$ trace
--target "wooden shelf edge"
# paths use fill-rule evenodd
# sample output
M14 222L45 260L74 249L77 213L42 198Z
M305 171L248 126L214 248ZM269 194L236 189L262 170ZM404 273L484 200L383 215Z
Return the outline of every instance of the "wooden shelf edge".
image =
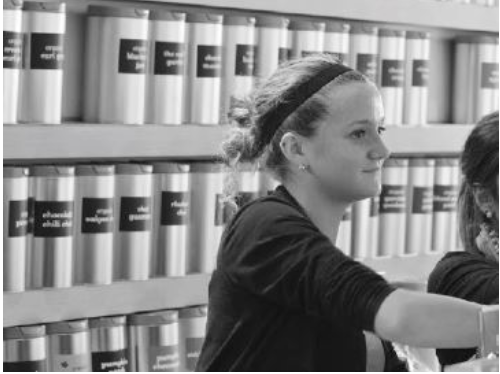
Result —
M97 317L111 315L130 314L142 311L169 309L178 309L189 306L206 304L208 300L208 286L210 275L206 274L200 274L174 278L153 279L145 281L125 282L125 281L103 286L77 286L65 289L36 290L19 293L3 293L3 327L54 322L55 321Z

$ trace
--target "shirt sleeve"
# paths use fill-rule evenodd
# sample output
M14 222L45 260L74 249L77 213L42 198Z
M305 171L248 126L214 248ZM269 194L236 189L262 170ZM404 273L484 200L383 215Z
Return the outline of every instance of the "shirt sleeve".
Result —
M243 215L236 219L223 240L218 265L235 284L254 294L259 295L271 303L337 323L345 323L357 328L373 332L375 316L382 302L394 289L379 275L367 267L349 258L338 249L306 218L296 214L292 208L279 206L281 204L268 204L274 206L267 209L254 208L252 213ZM269 209L275 209L269 220Z

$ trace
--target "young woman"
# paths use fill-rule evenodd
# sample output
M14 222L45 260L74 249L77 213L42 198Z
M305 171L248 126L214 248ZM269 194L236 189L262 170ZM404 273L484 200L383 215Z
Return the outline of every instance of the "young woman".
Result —
M452 296L483 304L498 304L499 297L498 228L498 196L499 140L499 113L495 112L483 118L472 131L465 144L461 159L461 166L463 177L459 198L459 228L465 252L448 252L430 275L428 286L429 292ZM477 353L475 348L470 349L437 350L437 355L442 365L448 365L468 360Z
M480 305L458 299L395 289L374 271L344 255L334 244L342 215L350 203L379 194L381 186L381 166L390 153L381 139L384 113L379 92L364 76L324 56L315 56L291 62L276 71L254 94L250 110L239 109L236 114L240 126L224 146L227 163L236 168L239 164L260 163L282 183L273 194L242 207L227 226L219 248L217 266L210 283L207 335L197 366L198 371L355 371L390 369L391 351L375 337L415 346L460 348L477 345L479 340L478 313Z

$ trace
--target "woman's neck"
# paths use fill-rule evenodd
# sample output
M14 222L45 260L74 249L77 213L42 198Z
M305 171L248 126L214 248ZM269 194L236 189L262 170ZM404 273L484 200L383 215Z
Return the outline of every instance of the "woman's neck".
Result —
M297 201L307 213L309 217L322 233L329 238L333 245L335 245L339 226L343 215L349 204L346 202L338 202L334 201L316 188L312 186L300 186L295 183L285 183L284 186Z

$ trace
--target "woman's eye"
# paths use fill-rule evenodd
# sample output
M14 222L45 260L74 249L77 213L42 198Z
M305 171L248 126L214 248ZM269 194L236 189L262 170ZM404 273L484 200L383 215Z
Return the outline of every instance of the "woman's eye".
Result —
M351 133L351 136L354 138L361 138L365 136L366 135L366 131L364 130L358 130Z
M378 129L378 134L380 135L386 131L386 127L382 126L379 126Z

